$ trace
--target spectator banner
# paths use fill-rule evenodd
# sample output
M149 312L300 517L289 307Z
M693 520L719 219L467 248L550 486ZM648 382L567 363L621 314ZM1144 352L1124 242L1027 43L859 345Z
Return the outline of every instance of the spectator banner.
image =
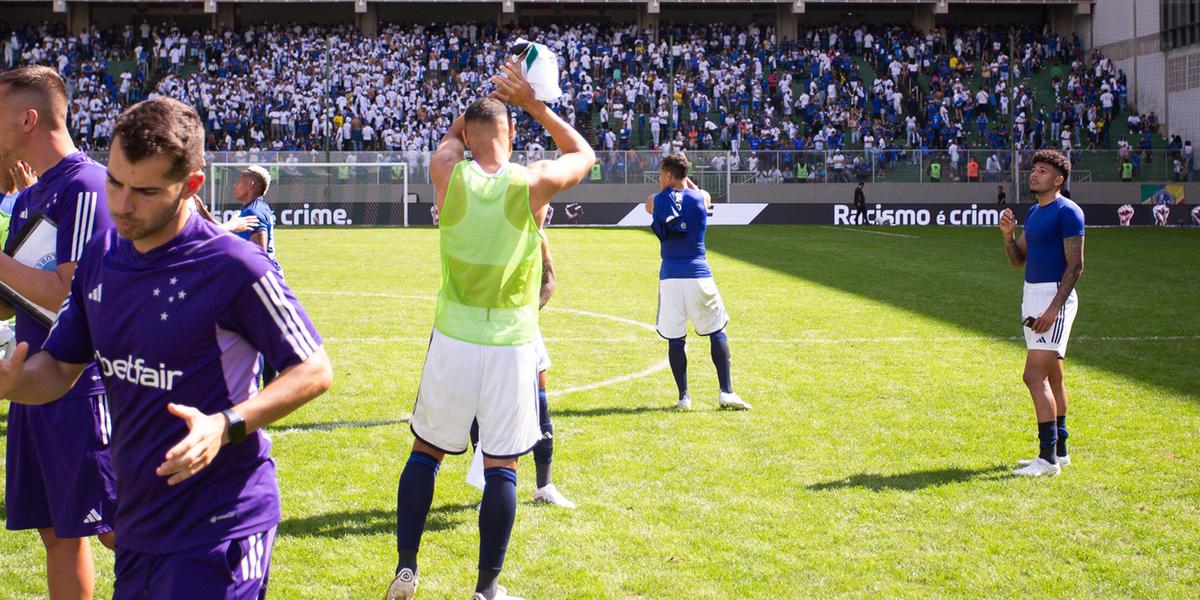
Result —
M1167 184L1165 185L1141 184L1141 202L1144 204L1181 204L1185 203L1185 197L1184 186L1181 184Z

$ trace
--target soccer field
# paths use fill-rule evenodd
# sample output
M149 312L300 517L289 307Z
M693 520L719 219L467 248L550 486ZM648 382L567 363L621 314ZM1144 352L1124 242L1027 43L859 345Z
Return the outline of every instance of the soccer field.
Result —
M1025 354L1019 321L1021 273L1008 268L997 229L890 228L869 233L850 229L760 226L709 230L709 259L729 310L734 386L755 409L737 413L716 410L716 382L706 340L692 335L688 349L694 412L678 414L664 343L653 330L657 290L657 240L646 230L561 229L550 232L560 287L541 319L551 357L551 409L555 424L555 481L580 507L571 512L532 503L533 462L522 459L518 515L501 584L529 600L552 598L1005 597L1196 597L1200 592L1200 271L1200 231L1154 229L1090 230L1067 366L1072 463L1058 478L1019 480L1008 475L1016 459L1036 454L1036 429L1030 400L1019 378ZM284 506L271 572L271 598L379 598L393 573L395 486L413 440L403 420L412 409L440 276L436 230L280 230L277 245L287 277L324 337L336 370L333 390L271 429ZM420 598L467 598L475 581L478 491L464 483L468 457L446 459L422 545ZM0 599L44 596L42 549L33 532L0 533ZM97 545L98 598L111 595L113 555Z

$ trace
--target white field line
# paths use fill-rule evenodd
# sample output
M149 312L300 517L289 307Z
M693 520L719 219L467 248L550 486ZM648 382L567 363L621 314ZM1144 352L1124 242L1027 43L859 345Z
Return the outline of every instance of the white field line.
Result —
M555 390L548 391L547 395L551 397L556 397L573 393L597 389L646 377L661 371L669 367L669 361L664 359L639 372L620 376L599 382Z
M731 336L730 343L794 344L798 345L813 344L861 343L876 344L918 342L999 342L1024 340L1023 336L927 336L856 337L836 338L772 338L750 337L746 338ZM635 337L610 337L606 338L568 337L549 337L544 340L551 343L603 343L608 344L660 342L661 338ZM1145 342L1162 341L1183 341L1200 340L1200 335L1188 336L1081 336L1072 336L1072 340ZM326 341L334 343L412 343L427 344L430 337L397 337L340 337L326 338Z
M548 396L558 396L601 388L649 376L665 369L669 366L669 362L664 359L644 370L619 376L598 382L549 391ZM609 320L651 331L657 331L654 325L616 316L579 309L561 308L548 306L544 309L571 314ZM324 295L370 297L434 301L434 297L426 296L379 293L362 293L356 292L311 290L300 293ZM383 343L400 342L428 344L429 336L421 337L409 336L392 338L386 337L354 338L328 338L330 342L368 343L379 342ZM627 343L631 339L624 339L622 343Z
M821 228L826 229L842 231L848 231L895 237L914 239L919 239L919 237L914 235L892 233L862 229L853 228L841 226L821 226Z

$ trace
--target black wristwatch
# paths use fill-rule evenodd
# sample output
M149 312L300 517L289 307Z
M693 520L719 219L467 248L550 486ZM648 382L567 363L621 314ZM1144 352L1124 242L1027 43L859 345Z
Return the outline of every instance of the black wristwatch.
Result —
M236 444L245 439L247 435L245 422L242 416L230 408L221 412L225 417L227 421L226 428L229 440L229 444Z

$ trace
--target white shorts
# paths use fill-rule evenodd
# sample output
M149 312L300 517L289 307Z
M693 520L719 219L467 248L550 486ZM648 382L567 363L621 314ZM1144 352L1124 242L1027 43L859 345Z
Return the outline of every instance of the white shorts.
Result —
M710 335L722 329L727 325L729 319L713 277L690 279L668 279L660 280L659 303L656 329L661 336L667 339L684 338L687 334L687 321L691 321L698 335Z
M536 355L536 369L539 374L547 370L552 366L552 362L549 356L542 336L540 330L539 331L533 342Z
M1073 323L1077 313L1078 303L1076 291L1072 290L1056 320L1049 330L1043 333L1037 333L1027 326L1023 327L1028 350L1046 350L1055 351L1060 358L1065 358L1066 351ZM1028 317L1038 318L1044 312L1058 292L1059 283L1055 282L1041 283L1031 283L1025 282L1021 312L1022 320Z
M432 335L411 420L411 428L417 439L448 454L461 454L468 448L471 426L477 418L479 426L479 444L485 456L492 458L513 458L529 452L542 437L538 413L538 383L534 342L516 346L493 346L474 344L450 338L435 329Z

